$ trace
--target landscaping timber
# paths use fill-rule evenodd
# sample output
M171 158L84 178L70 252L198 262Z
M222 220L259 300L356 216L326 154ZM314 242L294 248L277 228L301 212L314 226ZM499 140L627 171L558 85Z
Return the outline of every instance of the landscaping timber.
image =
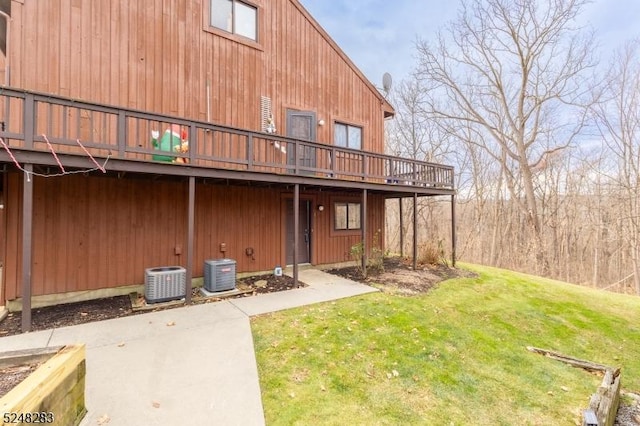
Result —
M581 368L592 373L603 373L604 375L601 385L597 389L596 393L592 395L588 408L585 412L585 420L582 424L593 424L586 421L587 414L595 414L598 421L597 426L613 426L615 422L620 400L620 381L621 369L618 367L614 367L575 358L554 351L532 347L528 346L527 350L565 363L577 368Z
M53 419L55 424L61 424L73 426L78 425L86 413L84 396L86 367L85 360L85 345L71 345L58 348L38 349L1 354L0 359L4 365L18 365L38 362L48 357L49 358L24 380L16 386L0 399L0 412L12 415L28 415L43 415L45 420ZM7 421L11 422L15 420L4 416L0 421L0 425L5 425Z

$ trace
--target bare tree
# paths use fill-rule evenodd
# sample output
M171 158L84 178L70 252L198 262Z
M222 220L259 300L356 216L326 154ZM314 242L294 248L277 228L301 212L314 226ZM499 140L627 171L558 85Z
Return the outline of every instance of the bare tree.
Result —
M625 47L616 53L601 93L601 101L593 109L597 125L605 144L605 151L613 161L610 170L604 169L600 171L605 175L605 179L612 187L612 194L618 207L616 210L617 220L621 229L620 235L631 260L633 277L636 293L640 296L640 50L638 46L639 39L627 43Z
M570 145L583 126L585 109L578 104L587 89L582 78L593 64L590 54L593 38L575 25L575 19L588 0L473 0L463 3L459 16L444 32L439 33L436 42L419 41L417 46L419 63L416 75L426 89L424 112L449 134L480 147L498 163L510 198L525 218L538 270L545 275L550 271L539 214L539 195L536 191L536 169L543 167L548 156ZM469 126L481 137L469 139Z
M387 147L389 152L396 155L405 155L415 159L431 162L445 162L447 158L453 156L451 137L447 134L443 134L441 128L424 115L421 108L425 91L419 80L409 79L401 82L392 93L391 102L395 105L396 113L395 119L386 126ZM442 227L441 221L436 219L441 201L438 197L428 197L419 199L418 210L419 223L424 224L418 233L419 244L436 244L433 242L445 240L443 236L449 234ZM389 243L394 247L399 247L400 231L405 237L404 242L406 246L410 245L413 236L411 203L401 198L403 208L397 208L395 201L388 205L388 214L397 219L389 222L394 224L388 229L386 234ZM399 231L396 221L402 223L403 229ZM402 220L398 217L401 210L403 215ZM403 247L401 251L405 252L408 247Z

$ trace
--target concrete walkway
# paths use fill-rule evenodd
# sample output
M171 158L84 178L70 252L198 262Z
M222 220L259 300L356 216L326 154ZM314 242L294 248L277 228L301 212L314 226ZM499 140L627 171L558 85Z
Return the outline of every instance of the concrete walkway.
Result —
M373 292L373 288L310 268L300 272L299 279L309 286L305 288L201 305L191 306L62 328L0 338L0 352L77 343L85 343L87 347L86 402L88 413L80 425L84 426L101 424L116 425L264 425L264 419L259 382L249 318L255 315Z

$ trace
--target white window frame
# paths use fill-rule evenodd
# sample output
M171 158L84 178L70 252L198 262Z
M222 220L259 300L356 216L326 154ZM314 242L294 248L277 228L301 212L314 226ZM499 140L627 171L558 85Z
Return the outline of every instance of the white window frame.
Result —
M337 121L334 124L334 145L346 148L354 149L358 150L362 150L363 138L363 130L362 126L359 126ZM338 144L338 139L336 136L338 129L344 129L346 132L346 145ZM358 129L360 138L357 142L350 139L352 129Z
M214 0L209 0L210 13L209 20L209 25L213 28L248 39L249 40L258 41L258 7L254 4L250 2L238 0L229 0L231 3L230 29L229 26L222 27L214 24L213 19L216 9L214 5ZM238 32L238 24L236 19L239 13L235 11L238 4L248 9L252 9L254 12L253 19L254 17L254 26L252 35L247 35L246 33Z

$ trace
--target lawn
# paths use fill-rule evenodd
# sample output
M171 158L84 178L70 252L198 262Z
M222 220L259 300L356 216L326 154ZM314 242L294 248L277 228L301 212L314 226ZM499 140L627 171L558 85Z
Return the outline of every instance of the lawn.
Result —
M580 425L581 411L585 407L602 378L527 351L525 346L535 346L558 351L571 356L622 367L623 389L640 391L640 298L617 295L503 270L468 265L479 277L448 280L426 295L410 297L378 293L253 318L252 324L266 419L268 425L399 425L524 425Z

